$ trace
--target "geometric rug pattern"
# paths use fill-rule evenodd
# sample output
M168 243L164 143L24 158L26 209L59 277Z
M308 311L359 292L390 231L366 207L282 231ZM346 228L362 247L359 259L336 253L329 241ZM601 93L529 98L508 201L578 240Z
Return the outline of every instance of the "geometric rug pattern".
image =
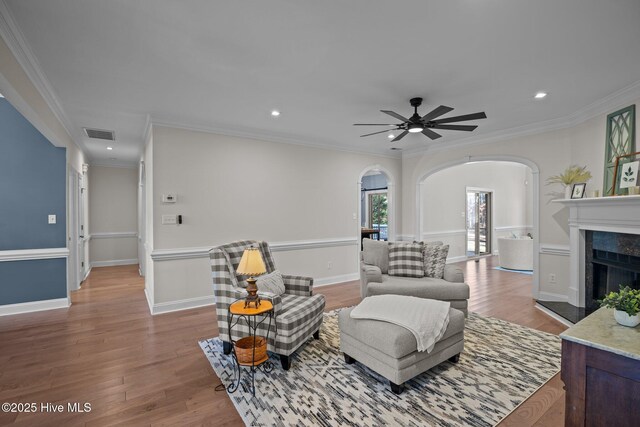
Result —
M465 348L457 364L446 362L405 383L404 392L400 395L393 394L384 378L358 363L346 365L339 350L338 309L325 314L320 340L309 340L293 357L290 371L282 371L277 355L270 357L275 369L267 374L260 370L255 374L256 396L252 397L249 384L243 383L237 391L229 396L246 425L261 426L494 426L560 370L560 340L558 336L535 330L497 319L470 313L465 325ZM226 386L232 381L233 375L231 357L223 354L220 338L212 338L199 343L214 370Z

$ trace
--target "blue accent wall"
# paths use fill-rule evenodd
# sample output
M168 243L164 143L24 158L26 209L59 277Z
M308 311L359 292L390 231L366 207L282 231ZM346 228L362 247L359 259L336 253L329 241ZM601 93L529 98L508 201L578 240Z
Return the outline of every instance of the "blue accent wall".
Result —
M0 97L0 250L6 250L66 247L66 149L54 146L5 99ZM50 226L47 222L49 213L57 215L57 224Z
M66 298L67 294L66 273L66 258L55 259L0 262L0 305L20 303L61 298Z
M0 97L0 251L66 247L66 149L54 146L5 99ZM66 259L55 259L0 262L0 305L66 297ZM56 214L57 224L48 224L48 214Z

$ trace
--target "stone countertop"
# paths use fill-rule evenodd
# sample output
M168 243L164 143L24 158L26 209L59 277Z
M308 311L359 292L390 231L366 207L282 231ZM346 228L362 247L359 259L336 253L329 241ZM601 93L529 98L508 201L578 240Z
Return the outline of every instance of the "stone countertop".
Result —
M636 327L632 328L620 325L615 320L613 314L613 309L603 307L599 309L559 335L562 339L607 351L638 360L640 360L640 325Z

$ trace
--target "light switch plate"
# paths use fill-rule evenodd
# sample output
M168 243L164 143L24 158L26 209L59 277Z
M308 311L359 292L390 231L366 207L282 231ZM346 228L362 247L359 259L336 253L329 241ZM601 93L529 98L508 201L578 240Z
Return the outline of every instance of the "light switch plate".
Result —
M55 224L57 223L57 219L56 215L48 215L48 224Z
M176 203L177 201L177 194L171 193L167 194L163 194L162 197L162 203Z

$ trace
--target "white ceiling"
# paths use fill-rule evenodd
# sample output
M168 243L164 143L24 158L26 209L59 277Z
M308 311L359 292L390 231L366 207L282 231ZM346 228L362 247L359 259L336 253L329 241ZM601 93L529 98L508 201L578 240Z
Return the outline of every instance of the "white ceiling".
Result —
M441 103L456 108L449 116L485 110L489 118L476 123L480 126L472 135L480 136L567 116L640 80L640 2L636 0L581 0L335 1L254 0L234 1L191 0L178 2L168 0L5 0L17 25L70 120L76 140L80 138L82 126L116 130L114 151L106 151L106 142L82 139L93 162L136 162L141 151L147 115L155 121L298 142L392 155L385 134L360 139L358 135L376 131L374 127L353 127L352 123L395 123L378 110L391 109L402 115L411 115L410 97L424 96L423 114ZM422 135L409 135L396 145L405 149L437 144L446 145L471 135L466 132L442 131L444 137L432 143ZM532 100L539 89L550 93L544 101ZM276 120L269 115L273 108L283 112Z

